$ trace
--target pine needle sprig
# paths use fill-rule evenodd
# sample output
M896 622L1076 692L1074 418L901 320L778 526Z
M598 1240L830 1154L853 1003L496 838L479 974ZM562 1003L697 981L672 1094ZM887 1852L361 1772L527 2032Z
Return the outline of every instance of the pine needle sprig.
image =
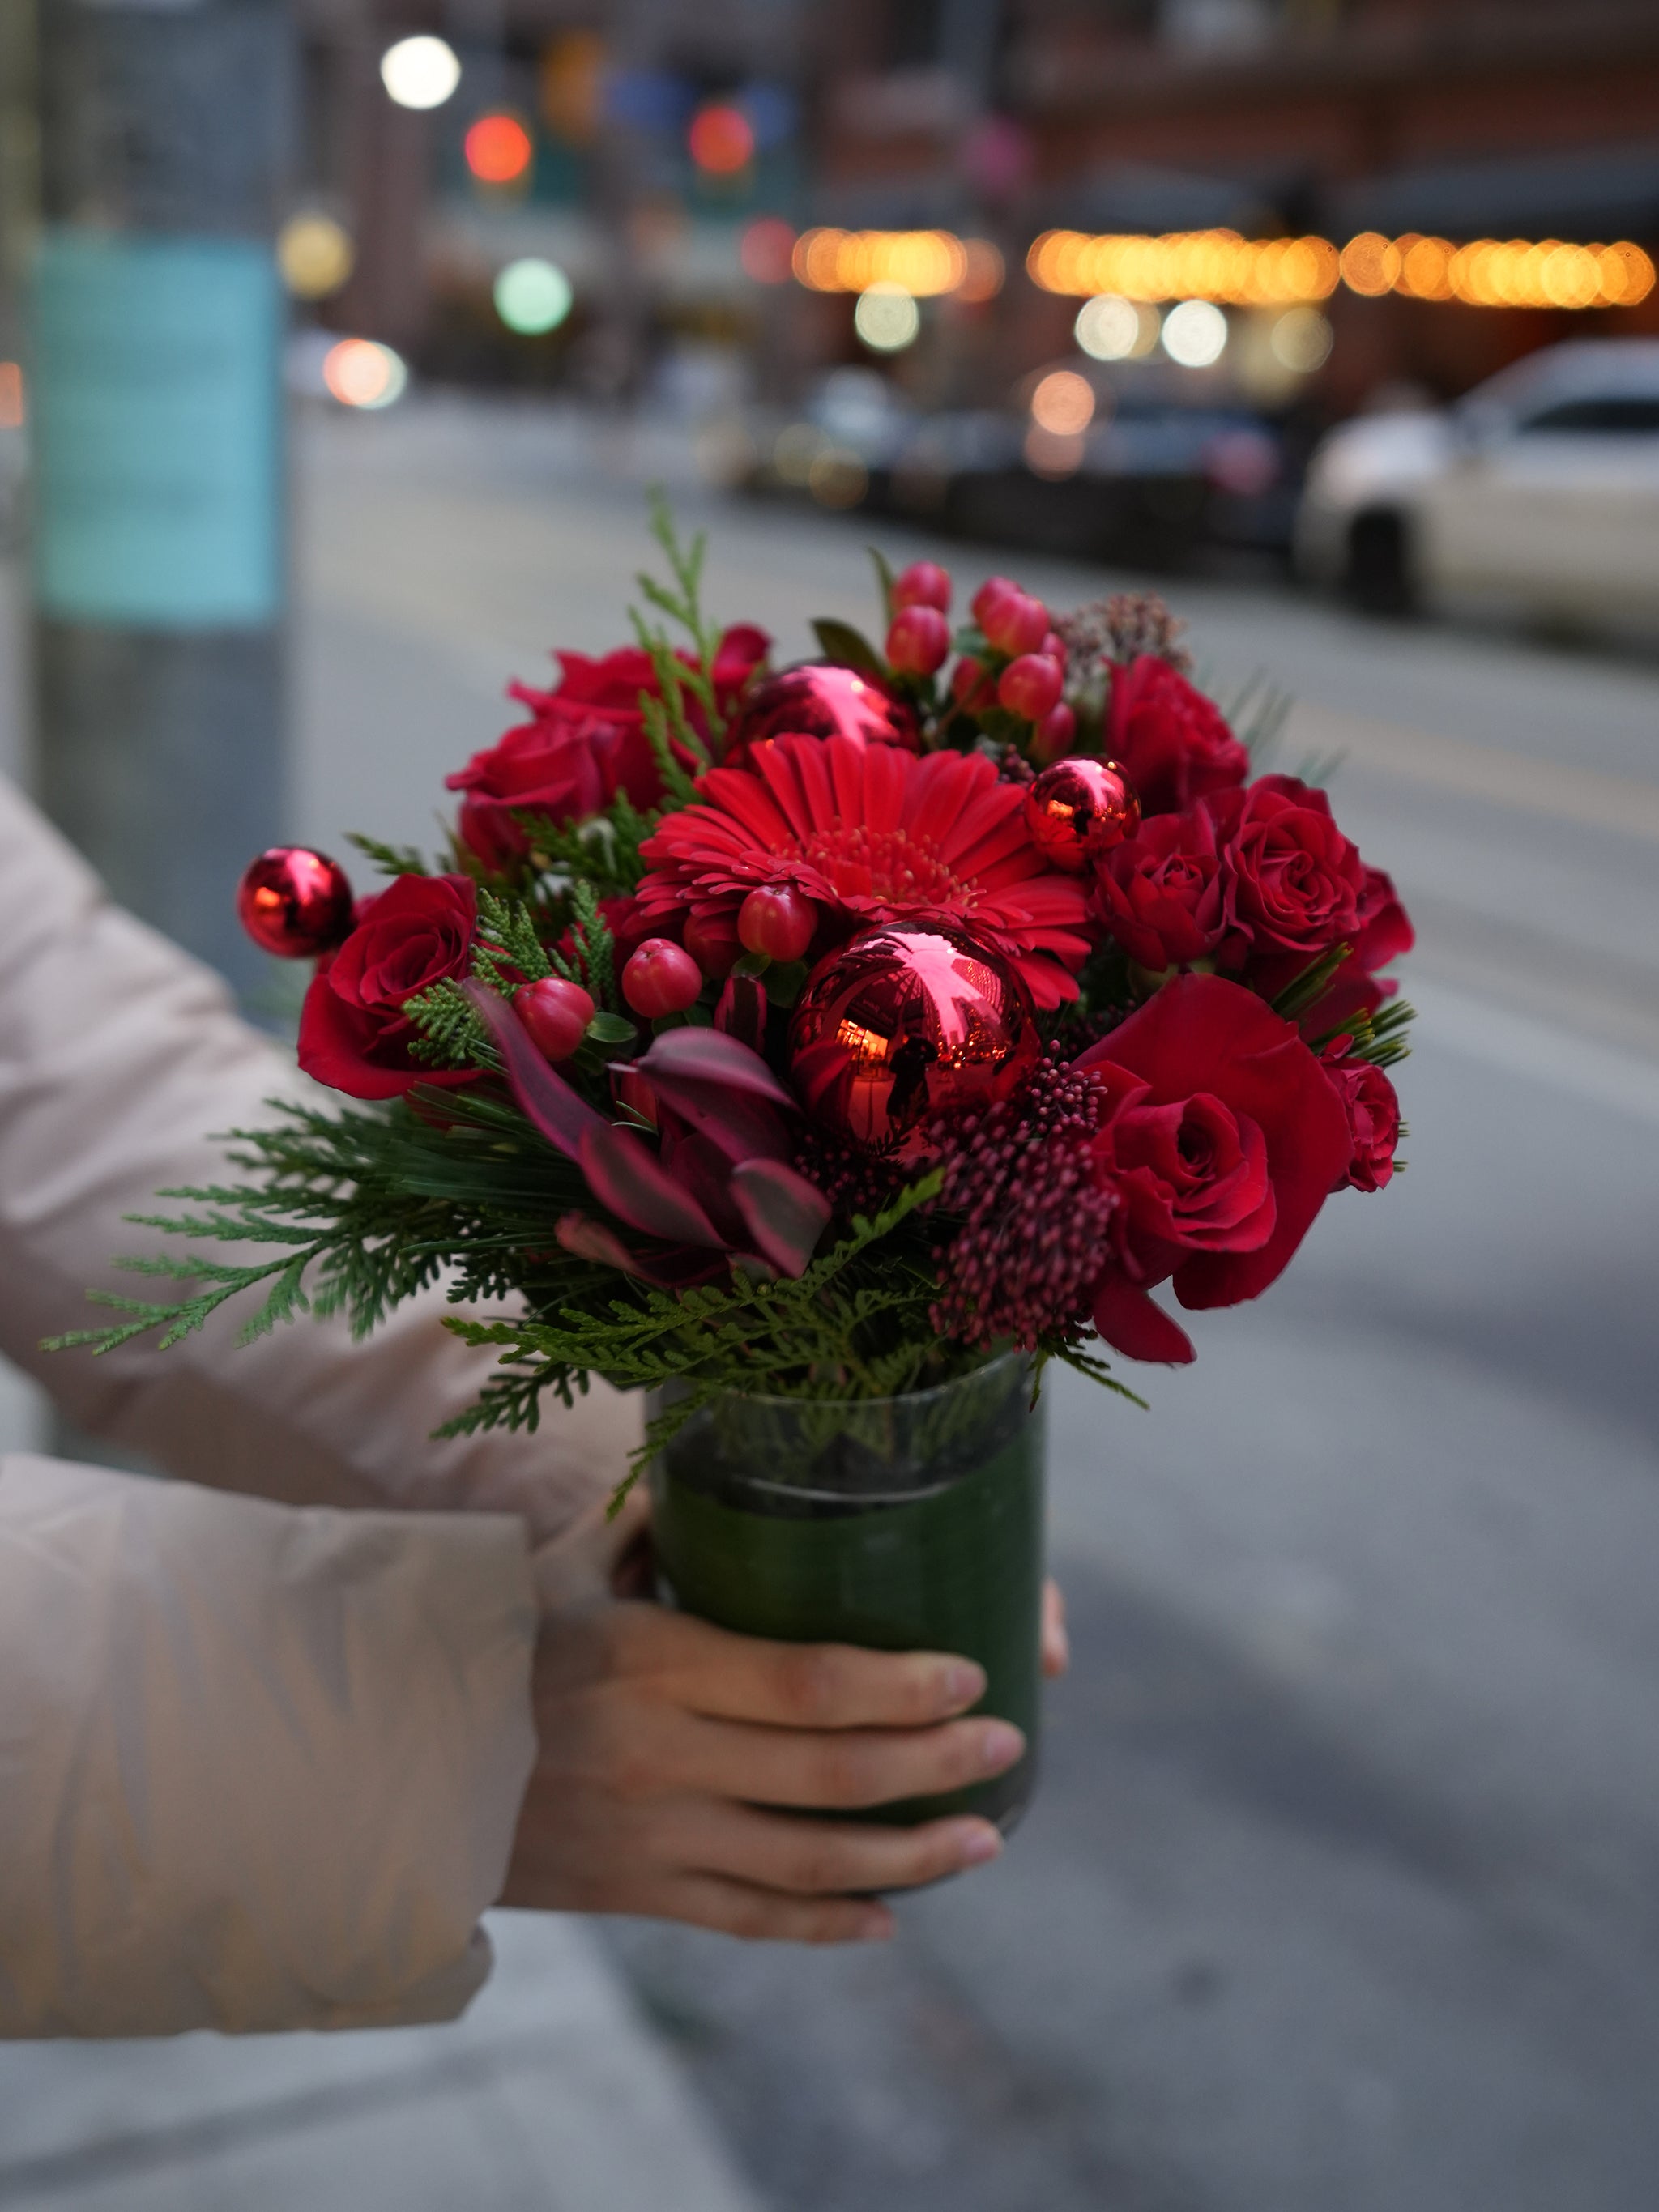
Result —
M426 861L416 848L384 843L364 834L354 831L346 833L347 842L372 862L382 874L394 878L405 875L426 876L429 872Z

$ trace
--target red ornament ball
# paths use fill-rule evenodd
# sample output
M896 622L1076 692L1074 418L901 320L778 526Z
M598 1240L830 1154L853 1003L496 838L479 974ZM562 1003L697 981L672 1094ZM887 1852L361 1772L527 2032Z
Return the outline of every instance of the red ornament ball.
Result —
M1136 832L1141 817L1138 799L1120 763L1087 756L1075 756L1054 762L1035 778L1025 798L1025 820L1031 836L1050 865L1071 873L1080 873L1098 858Z
M1021 980L1004 958L963 933L933 925L892 925L864 933L818 963L798 1001L790 1030L791 1073L798 1095L812 1119L854 1146L915 1165L928 1157L927 1122L938 1112L994 1103L1008 1096L1027 1079L1041 1056L1042 1045L1032 1002Z
M235 895L238 916L248 936L266 952L284 958L314 958L336 948L353 927L353 894L344 871L331 857L303 847L276 847L260 854L246 870Z
M728 730L724 759L727 765L745 765L748 749L758 742L784 734L803 734L823 738L838 735L868 744L896 744L912 753L920 750L920 726L914 709L877 679L852 668L828 663L808 663L788 668L762 680L745 696Z
M514 1009L540 1053L552 1063L570 1058L580 1047L595 1011L591 994L580 986L563 977L552 976L521 987L513 1000Z
M805 955L817 927L817 909L811 900L795 889L787 886L762 886L747 895L739 909L737 926L739 940L747 952L783 963L797 962Z
M620 978L623 994L635 1013L648 1020L684 1011L696 1002L702 986L702 975L694 958L680 946L662 938L648 938L642 942L625 963Z

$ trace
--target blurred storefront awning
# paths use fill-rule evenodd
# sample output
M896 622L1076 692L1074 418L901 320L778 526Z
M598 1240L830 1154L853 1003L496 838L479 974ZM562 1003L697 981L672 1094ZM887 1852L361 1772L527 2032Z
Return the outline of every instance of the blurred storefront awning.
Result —
M1329 197L1332 224L1340 232L1376 230L1390 234L1415 230L1455 237L1494 234L1593 236L1650 234L1659 228L1659 140L1643 143L1409 168L1337 187Z

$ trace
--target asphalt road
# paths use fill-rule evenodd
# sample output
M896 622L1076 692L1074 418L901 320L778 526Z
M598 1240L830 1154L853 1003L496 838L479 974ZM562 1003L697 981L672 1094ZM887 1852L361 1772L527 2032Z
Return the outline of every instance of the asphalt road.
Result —
M1659 1257L1659 665L1504 637L1375 624L1273 591L1196 583L1172 590L1202 663L1225 684L1260 668L1298 696L1283 763L1341 749L1335 804L1367 856L1391 868L1423 931L1409 976L1425 1018L1403 1079L1411 1170L1388 1194L1333 1202L1287 1278L1255 1307L1198 1318L1196 1366L1148 1376L1149 1416L1060 1380L1053 1399L1054 1559L1073 1606L1077 1664L1056 1692L1042 1799L1000 1867L908 1903L895 1946L848 1956L747 1950L684 1931L618 1923L607 1939L768 2203L797 2212L1651 2212L1659 2149L1659 1486L1655 1327ZM539 674L549 647L617 642L629 577L646 554L638 483L676 471L677 449L536 416L447 408L315 425L305 456L302 830L327 842L347 823L420 838L445 771L500 732L504 677ZM684 489L684 514L711 528L710 601L723 616L761 620L795 654L813 611L874 622L857 520L711 502ZM1015 572L1061 605L1125 580L1024 558ZM894 558L940 553L970 582L995 559L889 532Z

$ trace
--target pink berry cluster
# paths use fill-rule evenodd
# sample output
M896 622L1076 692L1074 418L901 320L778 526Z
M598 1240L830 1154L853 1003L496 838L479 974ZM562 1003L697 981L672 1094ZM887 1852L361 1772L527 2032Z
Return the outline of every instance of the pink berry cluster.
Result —
M960 1234L934 1252L942 1291L929 1316L936 1330L971 1345L1005 1338L1029 1352L1042 1339L1073 1328L1087 1313L1090 1293L1109 1261L1108 1237L1117 1197L1093 1178L1085 1147L1097 1124L1096 1083L1052 1056L1039 1064L1028 1084L1011 1098L939 1126L946 1151L944 1183L937 1207L963 1220Z
M971 614L985 641L985 653L964 655L951 675L950 689L960 708L974 714L994 703L1032 725L1031 753L1039 762L1056 759L1070 750L1076 732L1075 714L1063 700L1068 652L1043 603L1006 577L992 577L982 586L971 602ZM885 641L886 659L896 674L931 678L942 668L951 650L951 631L947 619L954 587L948 572L933 562L919 562L907 568L893 582L893 615Z

